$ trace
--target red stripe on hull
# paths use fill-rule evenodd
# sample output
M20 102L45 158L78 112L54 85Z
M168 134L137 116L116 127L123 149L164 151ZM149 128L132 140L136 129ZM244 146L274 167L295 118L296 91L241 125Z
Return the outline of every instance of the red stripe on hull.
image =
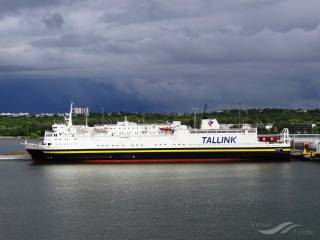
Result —
M245 159L237 158L218 158L216 159L141 159L135 160L131 159L111 160L83 160L77 161L75 162L84 163L201 163L220 162L227 162L244 160Z

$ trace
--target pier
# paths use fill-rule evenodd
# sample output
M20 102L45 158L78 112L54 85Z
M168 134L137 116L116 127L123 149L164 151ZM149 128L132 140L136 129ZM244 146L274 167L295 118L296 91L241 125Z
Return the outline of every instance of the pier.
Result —
M306 160L314 159L317 154L320 154L320 134L289 134L289 136L291 140L291 155L293 159L308 159ZM274 137L279 138L281 137L277 135L267 134L268 135L263 134L265 135L259 135L259 138L273 139Z

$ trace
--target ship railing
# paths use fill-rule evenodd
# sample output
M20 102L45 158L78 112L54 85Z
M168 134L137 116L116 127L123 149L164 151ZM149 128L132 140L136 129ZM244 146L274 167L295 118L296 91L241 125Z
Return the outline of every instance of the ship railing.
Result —
M241 124L219 124L221 128L232 129L251 129L256 128L258 127L254 124L249 124L243 123Z
M257 132L256 129L248 129L245 131L244 129L234 130L204 130L198 129L194 129L189 132L191 133L244 133L246 132L251 133L255 133Z
M320 134L290 134L291 139L296 139L311 138L316 138L320 139Z
M291 139L291 135L289 134L289 130L286 128L285 128L280 132L282 133L274 134L258 134L258 138L263 140L266 139L270 139L274 138L277 139L277 142L284 143L290 143Z
M289 134L290 139L293 140L298 140L302 139L300 140L307 139L320 139L320 134ZM279 136L280 138L281 134L258 134L259 137L270 137Z

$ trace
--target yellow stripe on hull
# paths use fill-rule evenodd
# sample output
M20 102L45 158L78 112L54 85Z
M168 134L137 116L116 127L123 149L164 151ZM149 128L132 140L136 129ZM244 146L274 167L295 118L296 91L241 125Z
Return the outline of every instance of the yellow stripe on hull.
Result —
M153 153L180 152L276 152L279 150L276 148L269 148L265 149L173 149L167 150L169 149L143 150L133 150L135 149L129 150L80 150L60 151L44 151L44 153L49 154L82 154L103 153ZM289 152L291 148L282 148L283 153L284 152Z

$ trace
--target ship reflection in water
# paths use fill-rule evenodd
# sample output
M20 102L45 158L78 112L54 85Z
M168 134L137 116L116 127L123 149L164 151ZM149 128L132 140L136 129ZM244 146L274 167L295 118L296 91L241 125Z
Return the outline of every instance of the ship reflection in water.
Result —
M320 231L318 221L320 214L318 210L320 179L318 164L303 162L210 164L102 165L34 165L29 162L0 162L0 239L149 239L258 239L262 237L258 227L251 223L270 223L270 228L289 221L309 227L316 235Z

